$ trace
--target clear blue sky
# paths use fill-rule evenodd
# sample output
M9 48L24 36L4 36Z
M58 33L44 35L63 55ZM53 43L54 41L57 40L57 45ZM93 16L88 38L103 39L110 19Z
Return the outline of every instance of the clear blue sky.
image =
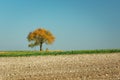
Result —
M28 42L26 38L29 32L34 30L37 28L41 27L51 31L56 37L56 40L53 45L49 45L49 46L44 45L44 49L47 48L51 49L64 50L71 50L92 49L103 49L120 48L120 0L0 0L0 50L31 50L31 48L28 48Z

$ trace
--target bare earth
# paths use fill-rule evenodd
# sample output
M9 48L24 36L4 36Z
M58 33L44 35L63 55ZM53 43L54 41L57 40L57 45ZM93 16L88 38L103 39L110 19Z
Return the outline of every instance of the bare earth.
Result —
M87 55L89 54L77 55L69 55L51 56L40 56L34 57L36 56L26 57L1 57L0 60L0 80L120 80L120 53L115 53L111 54L93 54Z

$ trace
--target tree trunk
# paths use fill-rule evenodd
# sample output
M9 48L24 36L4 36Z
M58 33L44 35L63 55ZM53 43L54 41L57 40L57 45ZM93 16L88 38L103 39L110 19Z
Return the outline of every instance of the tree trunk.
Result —
M40 43L40 51L42 51L42 43Z

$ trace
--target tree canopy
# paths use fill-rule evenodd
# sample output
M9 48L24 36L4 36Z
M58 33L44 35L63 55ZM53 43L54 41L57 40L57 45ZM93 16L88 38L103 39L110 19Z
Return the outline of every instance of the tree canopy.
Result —
M55 38L51 32L47 30L42 28L39 28L35 30L34 31L29 33L27 37L28 41L31 42L28 46L30 47L39 46L40 46L40 51L42 51L42 47L43 43L50 44L52 44L55 40Z

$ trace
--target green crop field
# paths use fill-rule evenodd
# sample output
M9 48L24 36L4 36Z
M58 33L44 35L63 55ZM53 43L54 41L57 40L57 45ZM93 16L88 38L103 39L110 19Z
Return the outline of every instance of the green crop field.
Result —
M38 51L0 51L0 57L12 57L25 56L38 56L51 55L65 55L78 54L98 54L111 53L119 53L120 51L120 49L102 49L100 50L78 50L64 51L40 51L42 52Z

